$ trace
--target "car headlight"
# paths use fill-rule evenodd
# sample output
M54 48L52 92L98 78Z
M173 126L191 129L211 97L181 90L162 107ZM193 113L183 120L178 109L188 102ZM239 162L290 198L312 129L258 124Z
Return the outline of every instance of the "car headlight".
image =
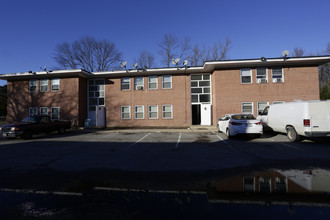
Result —
M20 129L16 127L12 127L11 130L12 131L18 131Z

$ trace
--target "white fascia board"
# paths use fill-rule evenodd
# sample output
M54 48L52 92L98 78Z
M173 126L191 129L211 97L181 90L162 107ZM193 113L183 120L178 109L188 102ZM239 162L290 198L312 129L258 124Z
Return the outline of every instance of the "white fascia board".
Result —
M88 76L92 74L82 69L73 69L71 70L63 70L47 71L29 72L14 73L2 74L0 75L0 79L4 79L5 80L8 78L13 78L22 77L22 78L26 77L45 76L54 75L71 74L75 74L83 76Z

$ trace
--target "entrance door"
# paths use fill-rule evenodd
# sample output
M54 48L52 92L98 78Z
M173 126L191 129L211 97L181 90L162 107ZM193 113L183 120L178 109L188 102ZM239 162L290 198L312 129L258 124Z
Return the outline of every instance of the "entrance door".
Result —
M201 109L201 105L199 104L193 104L192 107L192 125L200 125L201 123L201 115L200 111Z
M211 125L211 104L201 104L201 125Z

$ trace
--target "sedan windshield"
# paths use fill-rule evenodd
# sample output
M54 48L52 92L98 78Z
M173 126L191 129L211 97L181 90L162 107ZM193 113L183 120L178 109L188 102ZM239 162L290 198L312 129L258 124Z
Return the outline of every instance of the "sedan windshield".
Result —
M235 120L253 120L256 118L252 115L234 115L231 117Z
M36 123L37 120L36 117L31 116L27 116L25 119L24 118L22 122L25 123Z

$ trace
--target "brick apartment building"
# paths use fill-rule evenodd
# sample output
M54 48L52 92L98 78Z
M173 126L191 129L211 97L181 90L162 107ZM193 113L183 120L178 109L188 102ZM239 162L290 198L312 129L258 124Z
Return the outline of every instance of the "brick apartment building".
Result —
M318 57L250 59L205 62L204 66L196 67L184 67L124 70L92 73L80 69L76 70L65 70L4 74L0 75L0 79L7 80L8 97L7 114L7 121L12 122L19 121L30 114L49 114L53 120L71 120L78 126L84 126L86 119L90 119L91 126L115 128L113 127L188 127L192 125L216 125L218 118L227 113L252 113L256 115L267 105L280 102L287 102L297 100L314 100L319 99L319 89L318 66L330 61L330 56L316 56Z

